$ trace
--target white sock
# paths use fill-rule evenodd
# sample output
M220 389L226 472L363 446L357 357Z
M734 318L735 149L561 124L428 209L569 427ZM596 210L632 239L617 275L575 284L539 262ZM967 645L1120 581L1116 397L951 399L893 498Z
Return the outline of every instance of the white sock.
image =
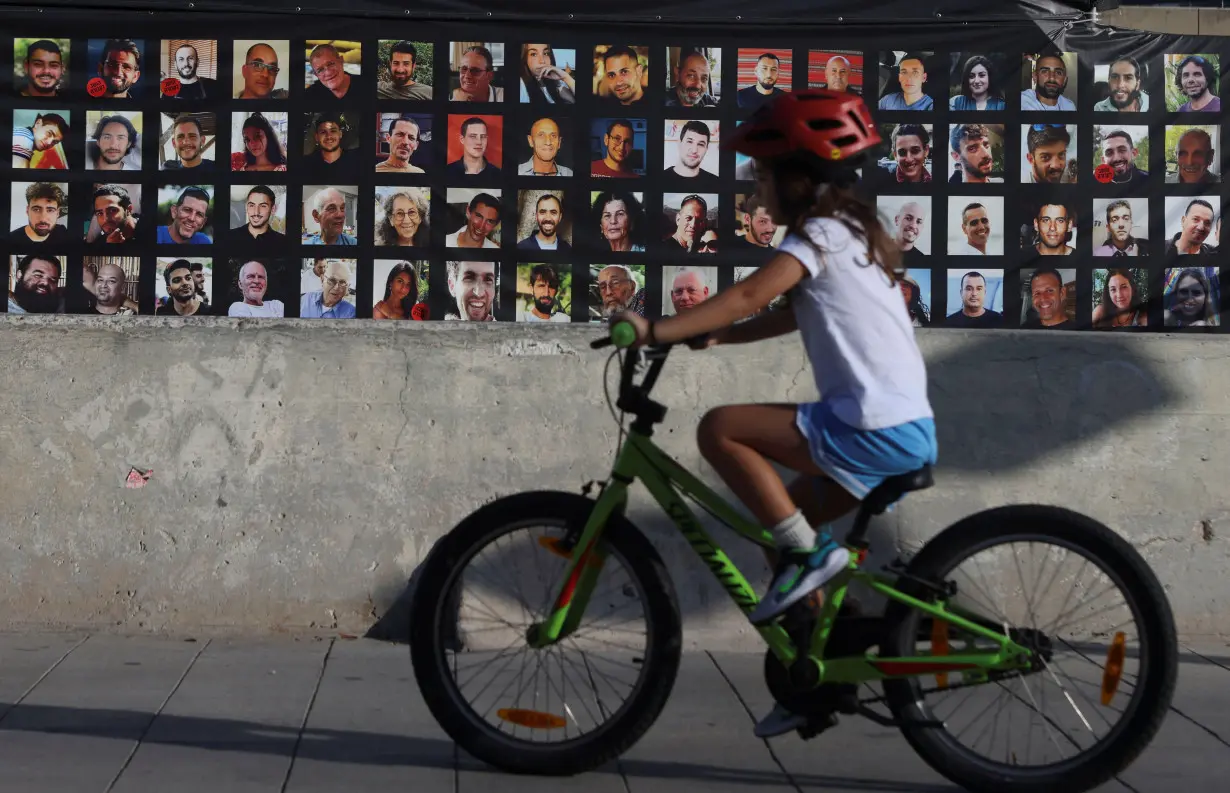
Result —
M800 510L796 510L793 514L771 529L772 534L777 548L811 548L815 546L816 538L816 532L811 528Z

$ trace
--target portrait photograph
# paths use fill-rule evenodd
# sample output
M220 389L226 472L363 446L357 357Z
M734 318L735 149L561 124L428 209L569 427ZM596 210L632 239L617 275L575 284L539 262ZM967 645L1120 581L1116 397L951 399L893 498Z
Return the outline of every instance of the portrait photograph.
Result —
M507 211L504 206L501 188L459 188L449 187L446 191L445 224L446 235L445 242L446 247L477 247L499 249L502 238L502 222Z
M927 266L926 258L932 254L934 245L931 230L933 212L931 195L878 195L876 199L877 211L885 228L892 236L901 254L902 264L908 267Z
M1166 109L1170 112L1181 112L1220 113L1221 105L1219 94L1220 59L1218 54L1210 53L1166 53L1163 57L1163 64Z
M1165 126L1165 184L1215 184L1221 182L1220 165L1217 154L1220 150L1220 127L1216 125L1201 125L1182 124Z
M988 328L1004 327L1003 304L1004 273L1002 269L977 268L947 269L946 287L947 314L943 320L943 327Z
M812 50L808 51L808 87L819 88L862 96L864 84L864 64L862 52L853 50Z
M696 306L718 293L718 268L713 266L664 266L662 272L661 315L665 317L676 315Z
M900 291L913 327L930 327L932 323L931 306L931 269L924 269L908 270L898 282L898 287Z
M161 99L189 100L222 99L227 97L224 87L220 88L217 81L218 65L218 40L165 39L161 41L159 71L158 75Z
M768 210L754 193L736 193L734 197L734 226L736 237L735 247L746 253L766 252L779 246L786 236L786 225L778 225L773 219Z
M299 317L321 319L351 319L357 316L357 299L356 290L358 267L358 259L327 257L301 258L299 285Z
M503 164L503 116L497 115L449 114L447 120L446 173L451 176L499 179Z
M598 44L592 52L593 71L591 88L594 101L608 113L625 112L629 109L644 106L647 100L649 61L649 46L622 43Z
M262 40L238 39L233 42L233 56L231 96L240 99L264 100L269 99L287 99L289 95L291 53L289 40Z
M712 254L717 252L720 211L718 193L676 193L668 192L663 195L663 204L660 217L659 234L663 247L682 253Z
M1078 240L1078 217L1077 204L1073 198L1065 196L1062 191L1049 191L1045 196L1030 190L1031 194L1016 197L1016 217L1020 219L1019 240L1019 249L1025 253L1025 258L1030 259L1036 256L1068 256L1076 253L1080 244Z
M287 245L287 214L288 186L281 184L236 184L228 186L228 230L227 241L252 246L262 244L280 247Z
M115 244L126 244L135 241L142 214L142 197L143 189L141 183L94 183L89 186L92 194L89 203L91 210L88 218L74 218L74 225L83 230L86 243Z
M191 245L212 244L215 231L213 221L215 206L213 185L168 185L157 188L157 244Z
M1219 220L1221 213L1220 196L1213 193L1193 196L1165 196L1165 225L1166 243L1165 256L1215 254L1219 247Z
M430 267L428 260L414 260L379 258L374 260L371 287L372 318L379 320L401 320L426 321L431 319L429 295Z
M84 256L82 264L81 300L78 312L90 315L125 316L139 315L142 302L140 270L142 260L136 256Z
M362 49L360 41L328 39L307 39L306 44L305 61L306 65L304 98L310 101L330 102L364 94L361 89L351 95L351 90L361 81Z
M1163 287L1163 323L1166 328L1220 327L1221 299L1218 267L1183 267L1165 269Z
M620 311L631 311L646 317L646 266L637 264L589 264L588 315L591 322L606 323L613 314Z
M933 93L935 81L931 81L931 73L936 71L934 53L929 51L887 51L879 53L879 90L877 106L880 111L929 111L934 109Z
M887 145L888 153L877 160L877 166L891 176L894 182L920 184L933 181L935 175L933 159L934 141L931 123L882 123L878 125L880 135ZM944 151L947 146L947 140L940 140L940 152Z
M1111 59L1096 62L1093 67L1092 103L1094 112L1113 112L1136 113L1148 112L1156 100L1150 93L1149 88L1152 84L1149 71L1149 60L1142 62L1126 51Z
M1148 199L1144 197L1125 198L1093 198L1091 237L1094 257L1127 256L1150 256L1149 235L1149 214Z
M701 177L710 178L719 176L720 160L720 121L716 119L666 119L663 140L663 167L668 178L676 177L689 178Z
M429 114L411 114L391 112L378 114L376 121L377 135L375 171L381 173L423 174L434 162L434 150L432 144L433 115Z
M1019 326L1024 329L1053 330L1076 330L1076 302L1077 298L1076 269L1071 267L1056 268L1049 266L1026 267L1020 270L1020 305Z
M590 175L595 177L626 178L645 176L648 132L647 120L640 118L593 118L590 123L589 135L590 145Z
M754 111L771 99L781 94L792 90L793 71L792 54L791 48L767 48L741 47L737 49L736 88L737 106L742 109Z
M699 45L682 45L666 47L666 69L662 71L665 84L665 106L685 108L718 108L722 95L722 48Z
M137 110L86 110L85 146L86 170L115 170L138 171L142 170L143 152L141 141L144 134L143 124L144 114Z
M1052 49L1039 52L1022 53L1019 68L1020 107L1022 111L1075 111L1078 98L1078 58L1075 52L1061 52Z
M518 250L538 250L571 251L573 246L573 219L565 209L567 201L564 191L560 190L522 190L518 191L518 206L516 236Z
M360 147L366 148L371 142L361 139L361 122L358 112L349 113L341 109L304 114L302 125L302 169L305 177L314 181L357 180L360 170L360 159L364 160L362 170L370 169L372 161L359 153ZM377 151L377 163L387 159L387 150L382 158Z
M66 110L24 109L13 109L12 156L12 168L17 169L33 169L66 170L70 167L65 144L71 131L71 112Z
M1009 57L1002 54L978 52L948 52L948 109L957 112L1002 111L1006 109L1006 98L1010 89L1007 78L1011 73Z
M9 255L7 314L51 314L64 313L66 309L67 277L66 272L67 256L40 252L24 253Z
M516 322L570 323L571 317L573 290L572 265L536 262L532 263L518 263L516 270L517 275L516 292Z
M288 316L287 304L293 308L298 297L296 290L299 260L290 258L278 258L258 256L232 257L226 260L223 277L225 286L220 295L220 306L225 306L225 315L232 317L263 318L280 318Z
M974 122L949 125L945 132L950 172L947 180L951 183L1004 183L1005 165L1004 125L998 124L986 124Z
M576 82L577 62L575 48L556 48L546 43L525 43L521 45L518 75L518 98L520 103L541 106L562 104L567 105L575 104L577 91Z
M225 311L218 311L212 301L214 281L214 260L209 257L187 256L159 256L155 262L156 276L154 280L154 312L156 316L204 317L224 315Z
M1150 128L1146 125L1112 125L1096 124L1092 126L1093 143L1093 160L1092 167L1095 184L1107 183L1098 178L1098 165L1109 165L1110 183L1118 185L1127 184L1142 188L1148 183L1150 163ZM1070 159L1075 153L1070 149ZM1075 136L1073 136L1073 149L1075 146Z
M573 130L572 119L568 117L545 117L533 118L524 125L525 132L524 145L518 141L517 172L518 176L563 177L573 176Z
M1131 268L1115 269L1093 269L1091 297L1092 328L1102 330L1130 327L1147 327L1151 289L1151 276L1146 268Z
M161 125L159 143L159 170L189 170L195 168L213 169L216 158L217 122L215 113L206 111L186 112L163 111L159 115Z
M1045 123L1021 124L1020 141L1020 179L1022 184L1074 184L1079 182L1078 133L1076 124ZM1094 167L1104 160L1094 150Z
M232 113L231 146L231 171L286 171L288 162L286 145L289 132L289 111L262 111L249 114Z
M645 252L648 237L647 228L647 217L643 201L645 193L619 190L605 190L590 192L591 216L588 223L597 236L596 249L605 252Z
M15 37L13 53L14 73L14 94L24 97L59 97L70 87L71 39L35 37Z
M387 185L375 187L374 204L374 245L382 246L429 248L431 244L430 205L432 188L423 186Z
M493 261L468 261L450 260L445 262L446 308L443 319L447 321L470 321L479 322L496 321L501 312L500 299L500 263Z
M433 84L434 42L382 39L377 44L377 98L383 100L399 100L424 101L433 99Z
M949 196L948 198L947 241L947 251L948 255L973 256L998 256L1004 254L1005 227L1004 196Z
M302 186L301 243L309 245L330 245L353 246L358 245L358 227L357 222L359 189L357 185L341 185L337 184L319 185L313 184Z
M480 42L449 42L449 101L456 102L489 103L505 101L505 80L503 59L504 49L503 44Z
M69 192L70 186L68 182L37 182L15 181L10 183L10 242L24 250L26 245L48 243L52 245L64 244L77 238L68 230ZM79 190L83 190L86 185L80 185Z
M111 39L89 39L87 43L87 64L91 72L86 75L88 91L89 80L96 77L101 80L100 87L102 91L100 95L88 94L91 99L142 99L149 95L156 97L158 91L157 78L158 70L145 65L155 53L146 52L146 41L138 39L115 38Z

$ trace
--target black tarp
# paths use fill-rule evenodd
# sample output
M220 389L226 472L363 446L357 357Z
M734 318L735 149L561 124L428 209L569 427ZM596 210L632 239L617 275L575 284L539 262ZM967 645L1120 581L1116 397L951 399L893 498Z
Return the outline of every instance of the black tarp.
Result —
M1179 113L1173 81L1176 54L1204 53L1223 63L1225 40L1105 29L1091 24L1090 3L1022 2L745 2L673 3L630 0L617 6L555 0L517 3L276 3L3 3L0 72L21 71L21 43L43 36L72 40L68 86L60 97L35 99L10 93L0 101L0 129L22 129L40 109L71 114L66 170L44 171L37 178L67 186L67 239L36 244L15 234L5 243L10 263L37 250L62 256L65 310L90 313L96 300L81 280L109 256L123 255L135 282L127 288L144 315L165 294L164 267L179 257L202 259L211 304L221 313L242 300L237 271L248 258L269 257L269 292L297 316L301 292L321 288L313 259L322 256L348 260L347 296L359 318L372 317L393 261L413 261L434 320L457 308L459 291L450 289L446 263L460 256L492 263L498 278L497 320L521 321L530 307L527 277L532 264L551 263L563 278L555 309L575 322L596 318L601 297L595 280L603 265L631 265L649 314L673 311L669 283L678 264L700 266L711 289L722 290L773 252L744 241L745 204L754 186L733 154L713 151L697 178L670 172L685 122L702 119L716 136L752 112L736 96L751 85L760 53L776 53L791 91L823 82L826 58L839 50L862 62L853 70L886 138L881 165L864 175L863 189L893 226L903 203L927 204L922 226L928 255L909 260L932 326L958 311L963 273L985 269L1006 328L1032 324L1027 275L1043 263L1031 225L1040 207L1063 206L1075 223L1065 238L1074 250L1060 266L1069 313L1078 327L1090 327L1096 292L1107 282L1106 260L1093 254L1105 237L1109 203L1128 198L1147 259L1131 273L1139 293L1147 293L1149 330L1162 326L1164 297L1174 289L1181 263L1195 262L1220 301L1218 253L1176 260L1167 247L1193 197L1208 196L1218 217L1225 184L1170 184L1165 175L1177 171L1174 137L1187 125L1211 125L1217 149L1210 172L1223 172L1222 113ZM524 42L545 42L570 55L578 88L574 102L541 106L522 100L516 66ZM631 107L610 106L594 94L593 53L620 42L633 45L645 64L644 103ZM103 113L127 113L142 124L141 169L104 174L85 166ZM131 98L90 97L86 81L98 75L98 47L107 36L141 41L144 75ZM425 196L430 237L411 248L375 244L382 197L395 187L418 188ZM678 47L703 49L723 87L716 107L677 108L665 104ZM290 90L285 98L239 99L237 41L285 41L279 82ZM378 98L373 80L387 76L388 43L399 38L433 45L416 76L435 85L432 100ZM107 180L134 186L142 215L136 237L120 246L97 242L95 187ZM216 94L196 99L159 95L159 78L173 76L163 42L197 42L220 86ZM1052 43L1068 54L1070 110L1053 113L1022 107L1035 55ZM227 231L245 221L241 191L254 184L273 187L288 240L275 248L230 241ZM501 103L451 101L462 45L487 42L503 64L492 84L507 92ZM339 40L353 57L354 90L341 99L313 97L303 62L312 42ZM1023 145L1031 123L1065 123L1071 136L1062 182L1031 184ZM208 244L159 244L154 228L167 225L170 200L195 183L210 193ZM209 171L168 170L174 149L159 139L176 113L196 113L215 137ZM629 190L639 208L641 250L616 251L603 238L594 197L604 189ZM1107 65L1128 54L1141 64L1151 110L1123 115L1093 109L1105 97ZM234 171L244 146L240 127L255 111L271 119L286 153L285 171ZM950 110L963 64L975 53L989 56L1005 103L1001 110ZM345 187L346 227L358 244L323 248L306 244L315 229L310 201L324 183ZM954 126L990 124L993 182L952 181L961 170L948 143ZM326 110L341 111L352 172L320 177L306 167L317 150L311 129ZM465 203L479 191L501 200L497 248L459 249L446 241L466 220ZM501 171L467 176L449 170L460 149L459 123L472 116L484 118ZM931 143L929 182L898 182L892 133L913 122L924 124ZM1109 156L1093 145L1124 124L1130 129L1143 182L1099 183L1094 167ZM907 52L926 52L928 110L880 109L879 97L898 91L897 62ZM516 173L532 153L527 140L536 120L550 117L564 136L555 162L573 168L572 175L543 178ZM544 189L559 193L570 250L524 249L534 229L536 199ZM390 149L381 135L398 114L413 115L422 140L411 160L423 173L375 171ZM692 192L706 198L705 217L718 251L681 250L672 240L681 199ZM610 119L632 119L634 179L609 179L598 175ZM959 227L967 206L981 201L995 219L998 250L992 255L970 255ZM25 196L15 187L4 199L14 231L25 221ZM16 167L9 174L23 189L36 177Z

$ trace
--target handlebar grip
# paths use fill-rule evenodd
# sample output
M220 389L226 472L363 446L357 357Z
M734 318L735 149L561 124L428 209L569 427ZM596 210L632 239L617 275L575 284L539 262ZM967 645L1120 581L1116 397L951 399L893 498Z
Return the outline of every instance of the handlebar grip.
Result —
M619 347L624 348L630 347L636 340L636 335L635 330L632 324L628 322L620 322L611 327L610 336L591 342L591 348L598 349L613 344Z

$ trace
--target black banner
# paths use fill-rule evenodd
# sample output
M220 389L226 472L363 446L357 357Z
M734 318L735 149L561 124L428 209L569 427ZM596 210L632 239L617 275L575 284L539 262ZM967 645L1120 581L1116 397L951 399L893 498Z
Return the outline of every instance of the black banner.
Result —
M628 304L652 317L678 312L730 286L771 257L784 232L757 206L751 163L720 148L721 137L776 93L823 86L862 94L885 140L878 164L864 172L862 186L905 251L904 299L920 327L1220 329L1223 41L1108 30L1089 23L1088 3L1029 2L935 8L884 0L853 6L765 3L713 3L687 24L691 6L640 2L615 15L560 2L537 2L509 10L434 2L407 9L366 1L338 7L270 5L254 13L219 4L147 12L90 5L6 6L0 75L13 75L0 114L11 138L8 313L46 313L588 322Z

